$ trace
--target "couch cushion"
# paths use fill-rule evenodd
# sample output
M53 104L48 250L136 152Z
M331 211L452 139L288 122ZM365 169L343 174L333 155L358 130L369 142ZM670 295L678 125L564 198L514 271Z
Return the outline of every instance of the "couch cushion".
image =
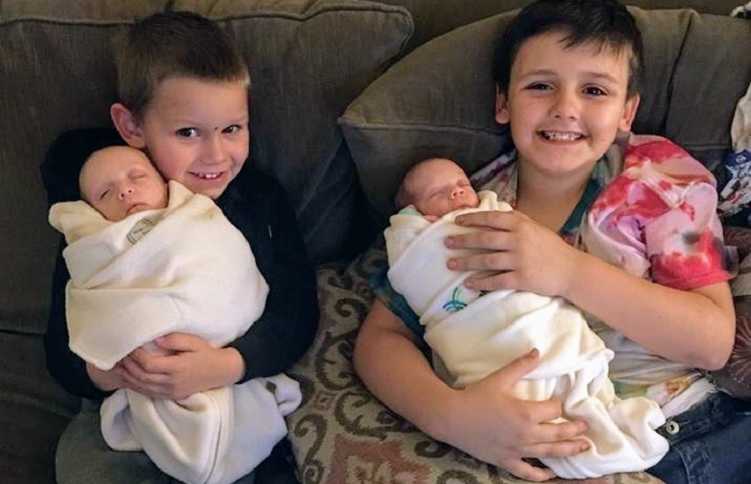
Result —
M350 105L340 121L361 178L369 180L364 192L381 216L392 212L391 199L406 168L419 158L438 155L453 157L470 172L490 160L509 144L507 130L496 125L493 115L492 53L495 40L515 12L492 17L454 30L423 45L393 66ZM646 73L641 106L634 127L634 132L662 134L685 146L710 167L717 167L723 152L730 144L729 128L737 99L744 93L751 78L751 57L737 46L751 43L751 23L733 18L699 14L689 10L645 10L631 7L644 36Z
M71 396L55 383L46 371L44 350L41 337L34 335L11 334L0 332L0 354L3 362L0 374L0 467L1 481L5 484L54 483L54 453L58 437L79 406L79 400Z
M472 0L471 8L467 8L467 0L440 0L440 3L435 0L378 0L383 3L404 6L409 10L415 20L415 32L409 42L406 50L410 51L429 40L460 26L497 14L520 8L532 2L532 0ZM650 9L666 9L689 8L694 9L700 12L727 15L731 10L742 2L738 0L623 0L623 3Z
M47 208L38 169L46 150L56 135L72 128L109 125L108 106L116 100L114 68L109 41L132 17L148 15L172 3L174 9L191 8L214 18L235 37L252 70L252 163L274 174L286 187L297 211L310 254L316 260L331 257L340 252L354 216L357 180L336 120L348 103L396 57L412 32L412 19L403 8L356 0L315 0L297 1L254 0L201 2L179 1L151 1L129 2L87 0L67 3L53 2L1 2L0 15L0 132L5 133L0 144L0 166L4 171L0 187L0 226L4 227L0 255L4 262L0 290L0 328L34 332L43 332L47 310L49 283L59 235L47 225Z

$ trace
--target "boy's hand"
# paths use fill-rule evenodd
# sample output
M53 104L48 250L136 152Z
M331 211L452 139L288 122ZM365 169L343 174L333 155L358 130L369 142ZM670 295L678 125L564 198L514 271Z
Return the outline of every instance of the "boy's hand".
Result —
M115 366L110 370L106 371L98 368L92 364L87 362L86 365L86 369L89 376L95 386L104 391L113 391L126 386L123 377L123 370L119 364Z
M520 478L535 481L544 481L556 477L550 469L532 466L522 458L558 457L575 455L587 449L589 444L582 439L575 439L586 431L586 424L582 422L546 423L562 416L561 402L554 400L535 402L520 400L511 395L511 388L518 380L531 371L539 364L537 351L533 350L482 380L457 393L458 397L452 414L458 418L448 430L449 443L482 460L500 466Z
M511 289L531 291L543 295L553 296L564 295L576 270L577 260L582 253L569 245L557 234L517 211L506 212L488 211L464 214L456 218L456 223L481 229L475 232L446 238L446 246L452 248L478 249L483 252L448 260L448 267L453 270L477 270L490 272L469 277L465 283L471 289L482 290Z
M244 374L244 363L240 354L233 348L215 348L205 340L197 336L183 333L172 333L159 338L154 341L158 348L165 350L165 354L158 354L143 348L136 349L119 363L123 370L123 378L128 388L153 398L161 398L179 400L195 393L236 383Z

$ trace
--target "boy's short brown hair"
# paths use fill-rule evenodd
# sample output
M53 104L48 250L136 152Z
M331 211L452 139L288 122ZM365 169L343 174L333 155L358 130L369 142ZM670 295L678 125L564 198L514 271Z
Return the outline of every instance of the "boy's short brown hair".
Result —
M642 36L634 18L622 3L617 0L537 0L522 9L518 15L508 24L497 44L494 61L494 75L497 86L502 93L507 93L510 81L512 67L517 54L523 43L535 36L551 32L560 32L565 35L563 42L567 48L589 43L593 43L603 49L607 49L617 53L626 52L629 56L628 98L638 94L642 82L644 65Z
M186 77L205 80L228 81L250 80L247 66L235 45L225 32L213 21L195 13L184 11L171 11L152 15L134 22L115 42L118 91L119 99L136 117L140 117L150 102L159 83L167 78Z

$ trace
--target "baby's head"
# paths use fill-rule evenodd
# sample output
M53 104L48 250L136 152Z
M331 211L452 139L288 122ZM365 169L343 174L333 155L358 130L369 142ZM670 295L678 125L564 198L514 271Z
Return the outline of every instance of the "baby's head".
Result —
M477 207L479 199L468 178L462 168L452 160L441 158L431 158L422 161L413 166L406 174L399 189L395 200L398 210L412 204L422 215L440 217L453 210Z
M166 208L168 201L168 189L162 177L142 151L126 146L111 146L96 151L88 157L81 170L79 178L79 186L82 198L97 210L108 220L115 222L123 219L133 213L153 209Z

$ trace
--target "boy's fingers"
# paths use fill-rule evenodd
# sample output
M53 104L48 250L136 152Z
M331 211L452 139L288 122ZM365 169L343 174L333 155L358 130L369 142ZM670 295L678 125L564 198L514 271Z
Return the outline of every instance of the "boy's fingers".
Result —
M477 274L467 278L464 282L465 286L472 289L482 291L491 291L507 289L516 289L518 282L518 271L511 271L496 273L498 272Z
M539 362L539 352L536 348L517 358L504 367L491 374L488 378L496 379L500 379L504 387L510 387L527 374L538 366Z
M492 271L494 273L498 271L508 271L514 269L518 262L517 257L510 252L506 251L495 251L493 252L481 253L458 257L450 258L447 264L448 269L463 271L471 270Z
M140 348L135 350L127 357L121 360L123 367L132 375L143 380L160 375L166 375L169 371L170 367L165 361L165 357L154 355Z
M546 481L557 477L550 469L546 468L535 467L519 458L517 459L504 459L498 464L502 467L513 474L517 477L531 481L538 482Z
M480 249L496 251L507 250L511 248L512 240L513 236L510 232L497 230L480 230L478 231L450 236L445 239L445 245L450 248L461 249Z
M146 383L126 373L122 376L123 380L127 386L130 389L148 396L155 397L161 397L166 396L166 392L163 386Z
M513 225L515 216L515 212L487 211L482 211L478 212L474 212L457 216L455 220L457 224L466 226L481 227L485 227L500 230L510 230Z
M574 440L551 443L536 444L523 447L520 449L523 454L528 457L541 458L556 457L556 458L573 456L585 451L589 448L589 443L583 439Z
M179 352L196 351L201 345L206 343L202 339L197 336L184 333L176 333L178 332L165 335L155 339L154 342L161 348L167 350Z
M545 443L553 443L569 441L583 435L587 430L587 426L585 422L581 421L568 421L559 423L541 423L537 425L533 432L533 437L536 442ZM539 406L536 410L541 416L550 415L557 415L553 417L544 420L550 420L561 416L561 405L559 401L553 400L544 402L535 402ZM587 441L577 440L580 444L584 445Z

